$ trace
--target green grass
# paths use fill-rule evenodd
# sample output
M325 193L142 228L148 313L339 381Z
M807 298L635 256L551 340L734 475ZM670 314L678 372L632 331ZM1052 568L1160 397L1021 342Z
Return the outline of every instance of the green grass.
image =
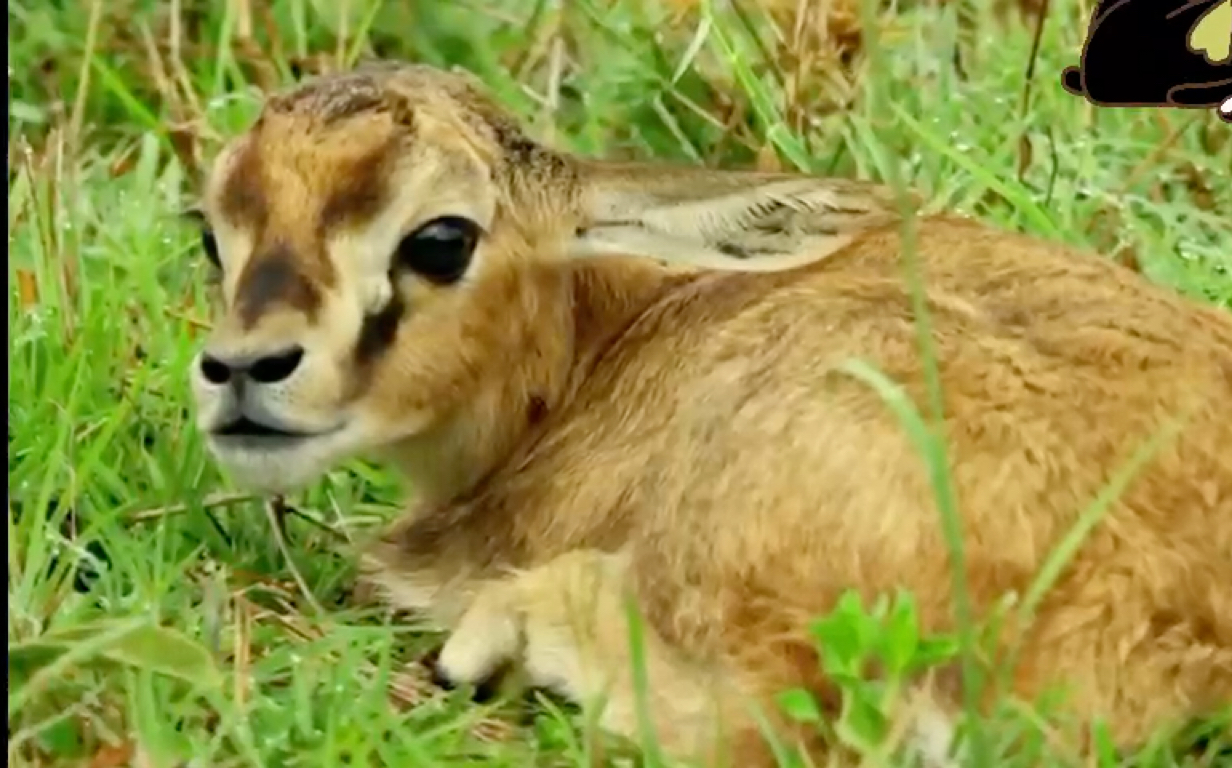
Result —
M748 34L759 15L717 15L702 38L697 16L671 25L652 2L575 2L476 0L378 4L353 0L345 30L323 2L10 1L9 282L9 760L22 765L115 765L136 752L155 765L412 765L581 765L586 761L572 712L548 700L477 708L462 693L419 702L426 688L405 677L404 662L434 639L350 598L351 547L397 509L394 479L367 465L348 466L295 499L281 539L263 500L232 491L210 462L192 425L185 372L208 305L208 270L179 214L193 199L200 160L256 113L259 83L280 83L320 62L372 54L466 67L478 73L538 134L579 152L738 165L773 152L785 166L905 183L920 191L931 207L961 210L998 225L1088 245L1137 264L1150 277L1223 307L1232 306L1232 188L1215 174L1232 166L1232 130L1208 113L1097 110L1061 91L1058 73L1076 60L1086 20L1075 0L1055 1L1044 32L1029 105L1020 103L1033 30L1015 21L997 29L985 2L970 2L980 34L968 35L957 25L958 8L912 8L881 19L878 67L862 80L849 109L835 110L815 71L793 99L780 86L787 57L768 63ZM1006 701L1028 743L1044 748L1043 709ZM993 737L1001 765L1037 764ZM1181 764L1161 747L1139 756L1143 765ZM273 9L248 23L241 11L248 5ZM1064 765L1063 750L1053 749L1043 764ZM953 66L957 46L967 77Z

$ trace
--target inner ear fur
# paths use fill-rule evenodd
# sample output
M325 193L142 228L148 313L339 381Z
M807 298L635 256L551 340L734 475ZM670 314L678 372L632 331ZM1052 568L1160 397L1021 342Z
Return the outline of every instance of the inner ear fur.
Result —
M619 163L583 160L582 221L571 244L572 255L591 256L606 253L634 253L668 262L745 271L776 270L816 261L848 242L855 233L895 221L899 215L893 191L870 182L795 174L706 168L654 163Z

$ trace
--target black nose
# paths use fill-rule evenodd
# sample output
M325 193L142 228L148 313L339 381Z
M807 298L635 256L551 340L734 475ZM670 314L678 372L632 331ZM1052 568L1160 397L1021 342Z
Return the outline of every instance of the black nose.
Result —
M242 375L258 383L275 383L288 379L303 359L304 349L298 345L277 353L255 358L223 358L206 353L202 355L200 366L203 377L212 384L219 385L225 384L235 376Z

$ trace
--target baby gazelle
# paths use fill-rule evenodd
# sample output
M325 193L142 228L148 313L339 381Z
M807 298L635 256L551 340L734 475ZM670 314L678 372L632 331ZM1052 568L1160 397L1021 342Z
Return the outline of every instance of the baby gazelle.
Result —
M396 605L425 612L452 632L438 659L441 674L455 682L479 682L508 661L523 665L532 681L597 707L605 729L635 737L638 719L628 655L627 605L645 618L650 725L669 754L755 767L770 760L750 707L772 715L775 692L804 685L826 706L837 699L804 628L850 587L869 597L902 587L914 591L929 630L954 628L950 565L925 461L887 405L847 364L858 358L882 370L923 407L927 394L910 294L901 277L899 228L871 190L831 181L722 172L617 168L560 155L531 142L467 77L414 67L385 67L318 80L271 99L254 127L222 152L206 189L207 248L222 265L223 309L193 375L200 423L218 460L250 487L282 491L308 482L357 452L381 454L406 475L417 499L365 557L366 570ZM1027 588L1048 554L1144 442L1164 440L1069 563L1030 627L1009 627L994 651L1023 640L1012 692L1027 698L1066 685L1075 723L1105 718L1118 745L1131 748L1156 730L1232 700L1232 321L1094 255L945 216L918 220L916 237L945 402L944 432L962 522L972 601L978 613ZM933 684L913 694L937 737L955 713L960 676L944 669ZM757 272L669 268L676 246L701 262L741 249L796 268ZM601 253L578 259L579 241L594 232L653 258Z

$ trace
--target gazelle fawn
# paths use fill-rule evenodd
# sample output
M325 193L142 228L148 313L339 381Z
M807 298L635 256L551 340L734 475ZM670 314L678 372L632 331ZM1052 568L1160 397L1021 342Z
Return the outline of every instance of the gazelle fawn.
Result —
M317 79L270 98L255 124L220 152L204 191L205 251L221 267L221 311L191 374L200 425L216 458L237 480L254 489L290 491L359 453L380 456L403 473L414 496L402 517L364 554L364 569L395 605L424 612L451 633L439 656L439 673L453 682L480 682L507 662L522 665L532 682L601 709L603 728L636 737L638 717L629 664L628 605L644 619L650 722L663 748L680 758L751 767L771 760L750 704L818 757L827 747L773 717L776 692L803 685L827 708L837 701L804 628L851 588L869 597L905 587L915 594L929 630L954 629L950 564L925 460L885 401L849 368L854 358L880 369L924 409L927 390L910 291L901 270L902 234L887 192L855 181L583 160L534 143L466 74L387 64ZM1027 587L1050 552L1144 443L1162 440L1070 561L1029 626L1007 628L994 651L1022 641L1011 692L1026 699L1063 685L1075 724L1105 719L1118 746L1132 748L1153 732L1232 701L1232 320L1091 253L944 215L916 219L914 236L944 399L943 432L962 524L970 591L977 614ZM921 745L947 730L958 709L958 672L944 669L916 691Z

